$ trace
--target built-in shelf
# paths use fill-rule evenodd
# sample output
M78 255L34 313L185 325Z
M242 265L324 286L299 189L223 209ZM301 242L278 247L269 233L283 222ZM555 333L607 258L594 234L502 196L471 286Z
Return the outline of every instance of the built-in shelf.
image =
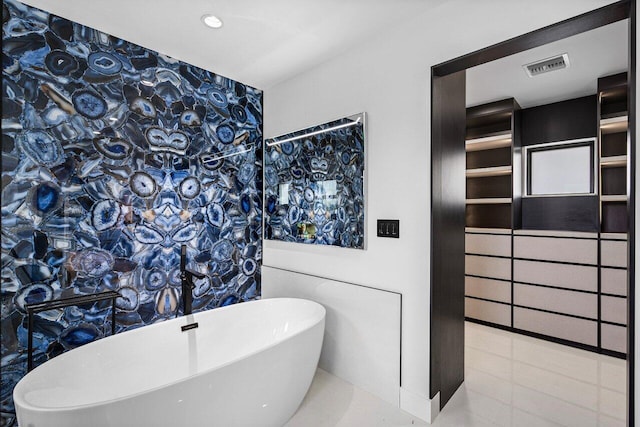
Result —
M610 167L626 167L627 163L627 155L621 155L617 156L601 157L600 162L601 167L605 168Z
M499 228L486 228L470 227L466 227L464 232L471 233L494 234L498 234L511 235L512 231L512 229Z
M628 117L629 116L625 115L620 116L602 119L600 122L600 130L602 134L622 132L627 130L628 126Z
M604 202L625 202L628 200L627 195L601 195L601 201Z
M512 200L511 198L480 198L476 199L466 199L466 204L509 204L513 201Z
M598 236L597 233L587 232L582 232L559 230L542 230L522 229L514 230L513 234L519 236L527 236L550 237L574 238L593 239L597 239Z
M465 146L467 151L471 151L486 150L505 147L510 147L512 139L511 133L505 133L507 134L502 134L466 140Z
M601 239L612 240L627 240L627 233L601 233L600 236Z
M605 233L625 233L628 229L628 197L625 193L627 192L627 174L630 159L627 146L628 142L627 134L628 130L628 73L618 73L620 74L598 78L598 85L599 112L600 174L600 232Z
M511 164L507 166L489 167L485 168L471 169L466 169L466 177L469 178L480 177L497 176L508 175L512 173L512 169Z
M466 108L466 197L465 220L468 229L482 230L484 234L502 234L498 230L507 230L508 235L514 223L513 200L519 201L519 191L513 187L513 180L520 172L520 163L513 160L514 153L512 148L514 143L519 144L519 132L514 131L520 116L515 113L521 109L514 98L510 98Z

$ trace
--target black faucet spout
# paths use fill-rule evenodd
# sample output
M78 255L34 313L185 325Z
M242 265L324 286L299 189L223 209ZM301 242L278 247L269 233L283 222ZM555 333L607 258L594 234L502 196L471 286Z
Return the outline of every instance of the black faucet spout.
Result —
M181 245L181 252L180 264L181 276L182 299L183 309L183 314L186 315L192 314L193 294L193 290L195 287L194 282L194 278L201 279L205 277L205 275L191 270L186 267L186 245Z

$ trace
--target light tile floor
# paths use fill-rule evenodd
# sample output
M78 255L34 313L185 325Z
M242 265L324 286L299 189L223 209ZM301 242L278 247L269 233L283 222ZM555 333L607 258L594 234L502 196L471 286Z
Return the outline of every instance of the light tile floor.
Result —
M621 427L625 425L625 397L626 365L625 361L467 322L465 349L465 382L452 398L434 422L433 427L474 427L478 426L529 427ZM361 426L373 427L429 425L423 421L322 370L318 370L311 387L299 410L285 426L292 427L338 426L342 427Z

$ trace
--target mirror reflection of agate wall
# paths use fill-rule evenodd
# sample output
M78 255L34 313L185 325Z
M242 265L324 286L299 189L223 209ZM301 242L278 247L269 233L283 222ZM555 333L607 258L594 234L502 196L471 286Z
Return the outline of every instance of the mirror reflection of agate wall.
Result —
M364 219L365 215L364 184L365 160L365 113L359 114L274 138L265 140L265 239L364 249Z
M122 293L117 302L117 330L124 331L175 316L180 310L179 246L186 243L191 267L207 273L208 279L196 283L194 310L209 309L258 297L260 292L262 173L262 92L242 84L12 0L3 3L2 210L2 413L12 412L11 393L15 382L24 375L27 343L25 303L49 300L59 288L74 288L80 294L112 289ZM110 304L41 313L36 320L34 341L36 365L57 353L110 333Z

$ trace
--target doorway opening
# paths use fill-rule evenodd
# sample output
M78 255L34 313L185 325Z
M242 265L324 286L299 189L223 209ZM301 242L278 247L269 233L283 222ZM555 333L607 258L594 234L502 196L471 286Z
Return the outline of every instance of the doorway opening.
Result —
M496 255L497 259L508 259L510 278L487 278L480 274L472 274L478 281L494 279L509 281L509 309L504 311L504 329L514 328L514 315L517 322L525 318L519 307L514 308L514 290L522 297L532 290L534 283L515 287L512 267L514 259L530 257L513 254L527 239L564 236L538 236L530 230L563 229L557 224L535 224L542 217L534 215L537 210L550 210L548 202L540 209L541 198L528 193L534 180L537 187L535 162L561 154L559 149L574 148L584 150L586 174L591 177L583 197L572 197L569 203L578 203L570 208L574 213L594 209L596 220L581 225L577 232L594 232L596 237L590 243L596 250L595 264L599 265L609 240L605 234L611 231L621 232L620 223L624 222L627 245L626 257L627 277L626 293L628 304L626 318L627 402L633 402L634 353L635 191L635 1L622 1L432 67L432 152L431 329L430 390L432 399L440 392L440 407L444 406L464 380L465 288L465 228L470 220L476 228L513 229L507 239L500 239L500 233L472 232L476 243L488 235L497 235L496 240L505 240L509 254ZM471 169L472 182L484 182L473 189L477 197L469 204L469 170L464 141L469 139L467 133L468 109L467 94L465 90L468 69L566 39L616 23L628 27L627 107L628 126L622 145L626 145L626 165L623 172L624 204L620 194L610 194L600 186L606 182L620 181L620 176L611 180L609 167L602 168L601 159L611 155L598 152L600 134L592 143L579 138L563 138L571 147L528 143L530 150L522 150L522 140L515 144L516 135L509 143L517 147L502 151L511 153L510 164L488 165ZM585 292L597 300L596 342L589 337L580 342L560 337L559 342L598 351L603 349L604 330L610 323L599 324L602 312L601 273L597 273L597 290ZM478 117L491 113L492 106L498 122L509 122L514 127L521 127L521 114L512 113L523 108L511 103L511 117L499 117L508 102L498 103L484 102L487 106ZM599 102L608 96L598 89L597 108L600 118L608 119L608 107ZM482 140L483 135L477 135L476 141L493 150L500 149L500 138ZM634 404L627 403L628 424L633 426ZM603 90L614 81L613 76L610 80L603 79ZM476 155L474 161L483 166L483 155ZM537 324L540 320L533 315L528 321ZM590 317L579 314L574 318L582 320ZM489 175L483 176L487 168L494 168ZM620 353L620 348L602 350ZM560 198L555 198L549 203L557 205ZM499 189L507 182L503 195ZM490 121L484 124L490 128L494 124ZM528 230L518 237L517 231ZM568 264L584 264L568 260ZM539 336L549 336L538 331Z

